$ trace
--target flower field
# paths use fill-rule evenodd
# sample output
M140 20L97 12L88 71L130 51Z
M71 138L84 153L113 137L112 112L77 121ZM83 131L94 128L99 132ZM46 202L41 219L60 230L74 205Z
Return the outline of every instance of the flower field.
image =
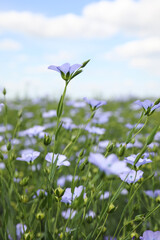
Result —
M71 80L81 73L89 61L82 64L75 64L71 66L67 63L60 66L49 66L50 70L57 71L64 81L65 86L59 101L46 99L40 99L32 100L28 99L11 101L7 100L7 91L4 89L1 95L0 113L1 117L0 130L0 240L18 240L22 239L29 240L51 240L55 239L78 240L107 240L111 239L124 240L138 239L145 240L160 240L160 147L160 99L155 101L131 99L122 99L109 101L85 98L78 100L71 100L66 97L67 87Z

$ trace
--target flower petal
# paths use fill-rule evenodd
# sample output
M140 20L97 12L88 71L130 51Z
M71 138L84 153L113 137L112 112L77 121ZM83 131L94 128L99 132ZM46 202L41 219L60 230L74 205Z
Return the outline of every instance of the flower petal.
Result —
M66 63L62 65L57 67L59 70L60 71L64 73L65 74L67 74L69 72L70 68L70 64L68 63Z
M70 74L71 74L76 71L76 70L82 66L81 64L75 64L71 66L69 70Z
M53 65L51 65L47 68L53 70L54 70L58 72L60 72L60 71L57 66Z

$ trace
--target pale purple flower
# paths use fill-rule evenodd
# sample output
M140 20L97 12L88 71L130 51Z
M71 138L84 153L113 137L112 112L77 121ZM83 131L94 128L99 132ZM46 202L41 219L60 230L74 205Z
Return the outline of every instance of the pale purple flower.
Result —
M38 136L38 138L42 139L46 136L44 135L49 136L49 133L45 132L40 132Z
M26 130L19 132L19 136L21 137L26 136L30 136L30 137L39 135L40 133L41 132L46 129L45 128L44 126L35 125L35 126Z
M124 172L120 174L119 173L119 178L120 176L121 180L127 182L129 184L137 182L141 177L142 179L143 173L143 171L139 170L136 172L135 170L131 170L131 171Z
M5 132L6 130L9 131L13 129L13 126L11 124L7 124L5 127L3 124L0 124L0 132Z
M102 140L104 141L100 141L98 145L100 148L106 148L110 142L109 140Z
M58 116L57 115L56 110L51 110L47 112L45 112L42 114L43 118L50 118Z
M69 123L63 123L62 126L64 128L67 130L71 130L77 128L77 126L75 124L71 123L67 122Z
M112 116L112 113L110 112L105 112L99 111L102 109L98 109L95 114L94 116L94 120L93 118L92 122L98 124L103 124L108 122L110 117Z
M90 99L90 100L86 97L84 98L83 98L85 102L89 104L91 108L95 110L96 109L102 106L102 105L106 105L108 103L105 101L101 101L93 99Z
M134 147L141 148L142 148L143 144L137 140L136 139L134 143L128 143L126 147L126 149L129 149ZM123 146L126 144L124 143L117 143L116 146L119 147L122 145Z
M0 112L3 110L4 106L4 104L2 103L0 103Z
M109 191L104 192L100 197L100 201L101 200L109 198L110 195Z
M14 145L18 145L22 142L18 139L14 139L16 138L12 139L11 140L11 144Z
M82 66L81 64L77 64L71 65L68 63L64 63L64 64L60 66L51 65L47 68L55 71L56 71L60 73L62 72L66 75L67 73L71 74L81 67Z
M34 116L33 112L26 112L22 115L26 118L33 118Z
M153 161L147 158L140 158L136 164L136 167L138 167L148 163L151 163ZM124 161L125 161L130 164L133 165L134 165L134 162L137 156L138 155L133 154L131 155L127 157L126 157Z
M135 124L133 125L129 123L128 122L125 126L129 129L131 129L135 127L137 125ZM143 123L139 123L136 128L137 129L139 129L143 127L145 125Z
M32 171L40 170L41 168L41 164L36 164L38 165L32 165L31 168Z
M26 155L34 152L34 150L30 148L26 149L24 149L20 151L20 154L23 155L23 154Z
M72 219L73 219L77 212L77 211L70 209L65 210L67 211L62 211L61 215L62 215L63 218L68 219L70 217Z
M43 189L39 189L36 191L38 197L42 191L42 193L45 193L43 194L47 196L47 192Z
M143 144L137 140L136 139L134 143L128 143L126 147L127 149L135 147L140 148L142 148Z
M0 142L2 142L4 138L3 136L0 136Z
M21 157L17 157L16 160L25 161L29 163L32 163L40 154L41 153L37 151L33 151L33 152L26 154L23 153Z
M143 234L143 236L139 238L142 240L160 240L160 231L158 231L154 232L150 230L146 230Z
M155 142L153 142L151 143L147 146L151 149L155 147L159 147L159 143Z
M151 108L152 111L160 107L160 103L159 103L155 105L154 106L154 102L152 102L149 100L142 101L138 100L136 101L135 102L135 103L142 107L143 107L143 110L144 108L146 112L148 109L149 108Z
M90 133L101 135L103 135L104 134L106 130L103 128L101 128L93 126L87 125L85 129L87 131Z
M68 101L67 101L66 105L71 106L77 108L84 108L86 105L87 104L83 102L79 102L72 100Z
M72 130L73 129L78 127L73 123L72 124L72 119L70 118L62 118L62 123L63 121L62 125L64 128L68 130Z
M122 195L127 195L128 194L128 190L124 188L121 192Z
M95 211L94 213L91 209L86 215L85 218L91 217L94 218L96 216Z
M58 187L60 185L62 188L64 186L66 181L67 181L71 182L73 178L73 176L72 175L68 175L66 176L60 176L62 177L58 178L57 183ZM78 178L78 176L75 176L75 180L79 179Z
M123 172L131 170L127 167L127 164L123 161L119 161L118 157L114 154L110 154L106 159L102 154L98 153L90 153L88 160L90 162L98 167L99 167L100 170L105 172L107 175L110 174L114 174L118 175Z
M81 195L82 189L83 191L83 186L78 186L80 187L75 187L73 195L73 199L72 196L71 188L66 188L64 195L62 197L61 202L67 203L71 204L72 200L73 200ZM83 198L85 198L86 194L84 194Z
M158 132L155 134L155 138L153 138L157 141L160 141L160 132Z
M53 160L53 164L57 159L57 166L70 166L70 162L66 160L68 158L64 155L58 154L54 154L54 158L53 155L53 153L47 153L46 158L45 156L45 160L49 162L50 163L52 163L52 158Z
M154 190L156 191L149 190L145 190L147 191L144 191L146 195L150 197L155 198L158 196L160 196L160 190Z
M19 240L21 238L21 234L25 234L23 233L27 230L27 226L20 223L19 222L16 226L16 234Z
M109 237L105 237L104 240L117 240L117 238Z
M0 169L5 169L5 164L2 162L0 162Z

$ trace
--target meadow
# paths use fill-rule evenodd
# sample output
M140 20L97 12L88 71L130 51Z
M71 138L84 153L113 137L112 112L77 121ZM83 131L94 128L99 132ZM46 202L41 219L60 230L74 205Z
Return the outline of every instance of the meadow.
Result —
M6 88L1 94L0 117L0 240L18 240L22 239L29 240L51 240L55 239L78 240L116 240L125 240L138 239L147 240L160 239L160 220L159 216L160 206L160 121L160 99L141 100L132 98L124 100L89 99L85 96L78 100L72 100L66 97L67 87L71 80L81 73L89 61L82 64L56 66L50 65L49 69L57 71L60 77L64 80L65 86L59 101L45 98L8 101Z

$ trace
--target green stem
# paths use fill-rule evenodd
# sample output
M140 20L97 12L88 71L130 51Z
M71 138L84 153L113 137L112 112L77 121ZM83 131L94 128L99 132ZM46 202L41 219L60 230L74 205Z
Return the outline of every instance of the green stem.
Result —
M58 204L56 216L54 225L53 236L55 237L56 230L57 222L59 215L61 206L61 202L59 201L58 200Z

